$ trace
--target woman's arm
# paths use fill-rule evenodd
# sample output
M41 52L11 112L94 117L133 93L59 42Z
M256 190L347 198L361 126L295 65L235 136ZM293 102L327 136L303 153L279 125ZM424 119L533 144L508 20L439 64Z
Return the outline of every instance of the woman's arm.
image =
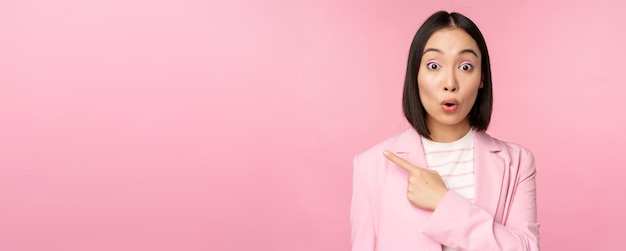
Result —
M536 193L535 178L536 174L534 158L531 152L527 150L520 160L519 178L509 210L505 225L494 222L494 217L490 213L466 200L455 192L449 191L433 213L423 231L425 235L449 247L459 250L539 250L539 233L536 212Z

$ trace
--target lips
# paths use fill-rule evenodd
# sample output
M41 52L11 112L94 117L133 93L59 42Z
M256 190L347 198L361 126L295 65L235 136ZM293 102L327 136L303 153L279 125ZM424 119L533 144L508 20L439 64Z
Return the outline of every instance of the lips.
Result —
M452 99L446 99L441 103L442 109L445 111L443 112L451 113L455 111L458 107L458 103L456 100Z

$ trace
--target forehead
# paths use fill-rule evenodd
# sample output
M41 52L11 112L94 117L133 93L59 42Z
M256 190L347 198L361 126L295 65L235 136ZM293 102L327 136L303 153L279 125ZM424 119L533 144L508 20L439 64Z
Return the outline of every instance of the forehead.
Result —
M462 29L453 27L449 27L447 28L439 29L432 34L425 45L424 50L431 48L439 49L445 54L456 54L461 51L467 49L472 49L480 55L480 52L476 42L469 34Z

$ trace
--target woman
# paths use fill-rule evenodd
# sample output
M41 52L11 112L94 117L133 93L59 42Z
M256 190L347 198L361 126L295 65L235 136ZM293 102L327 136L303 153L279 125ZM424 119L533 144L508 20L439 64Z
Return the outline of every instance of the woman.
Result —
M351 208L352 250L360 251L445 250L539 250L539 234L536 213L535 165L532 153L522 146L498 140L486 134L492 110L492 87L489 57L485 41L477 26L468 18L460 14L440 11L429 17L416 33L410 49L403 96L403 111L412 128L378 144L354 158L353 189Z

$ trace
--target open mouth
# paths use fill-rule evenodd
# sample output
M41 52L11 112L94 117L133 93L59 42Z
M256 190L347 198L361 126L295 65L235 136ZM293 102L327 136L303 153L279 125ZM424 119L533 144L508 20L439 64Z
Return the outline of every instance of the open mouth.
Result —
M447 99L449 100L445 100L441 103L442 105L442 107L445 112L453 112L457 109L458 105L457 101L453 99Z

